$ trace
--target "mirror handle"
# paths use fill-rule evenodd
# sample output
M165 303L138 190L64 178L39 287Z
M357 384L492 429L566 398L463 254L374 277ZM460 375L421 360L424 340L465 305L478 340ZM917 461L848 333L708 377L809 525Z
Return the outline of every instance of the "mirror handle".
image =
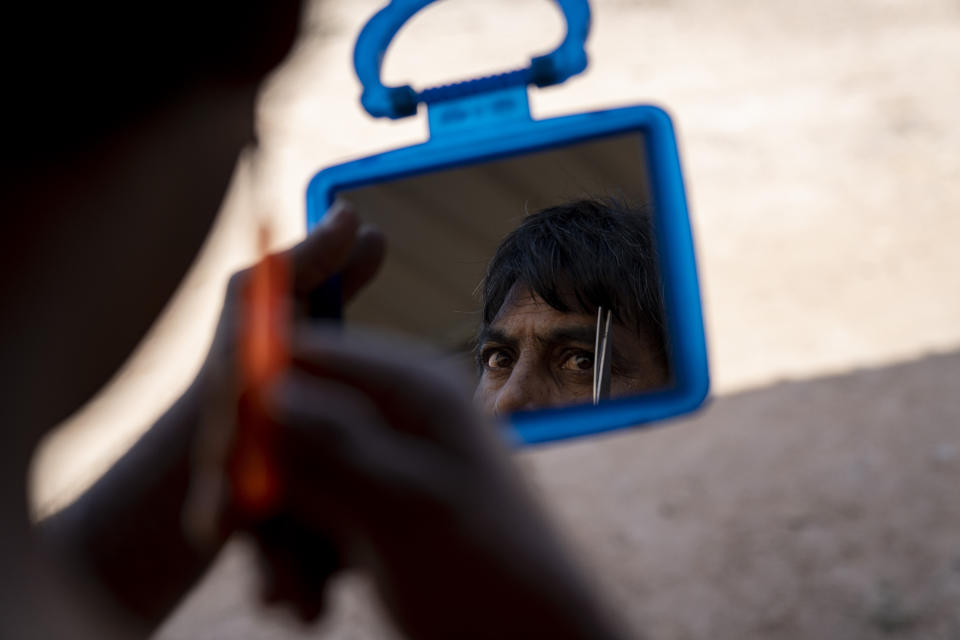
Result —
M395 119L415 115L420 101L429 104L509 87L533 84L542 87L559 84L585 70L587 63L585 45L590 23L589 0L555 0L566 19L567 31L562 43L551 53L533 58L529 67L517 70L428 89L419 93L408 85L391 87L383 86L380 76L382 62L393 38L411 16L436 0L392 0L371 17L359 34L354 51L354 67L363 88L361 104L370 115Z

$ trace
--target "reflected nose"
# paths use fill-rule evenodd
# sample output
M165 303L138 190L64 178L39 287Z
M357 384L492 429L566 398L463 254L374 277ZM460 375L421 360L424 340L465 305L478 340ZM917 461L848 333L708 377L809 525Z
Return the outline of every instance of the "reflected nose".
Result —
M523 366L517 366L512 370L509 378L497 394L493 409L494 415L503 416L515 411L539 408L549 405L549 395L547 387L531 367Z

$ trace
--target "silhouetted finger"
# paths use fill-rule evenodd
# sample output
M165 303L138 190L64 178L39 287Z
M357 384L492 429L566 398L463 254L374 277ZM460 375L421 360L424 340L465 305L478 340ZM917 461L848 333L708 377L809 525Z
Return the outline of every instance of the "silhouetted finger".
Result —
M480 424L483 419L473 408L465 373L441 364L436 353L424 348L415 348L371 335L340 335L323 327L296 325L291 341L291 354L295 364L322 377L362 391L372 399L392 428L442 441L447 448L459 450L466 457L472 457L474 447L491 445L495 427L491 424Z
M284 425L280 448L287 481L285 498L289 510L320 528L340 533L352 531L400 511L410 513L418 509L413 503L429 496L432 503L443 502L442 492L455 486L451 461L428 441L399 433L386 424L375 403L361 391L305 372L291 371L272 387L266 399L267 409L273 419Z
M343 270L352 254L360 226L359 218L353 208L339 200L334 204L318 226L314 228L306 238L287 252L292 267L294 291L300 295L305 295L320 286L334 274Z
M373 225L363 225L358 232L356 241L343 273L342 292L344 302L348 301L376 275L383 261L386 250L386 242L383 233Z
M249 532L254 538L260 554L260 562L264 581L262 597L265 602L291 605L303 622L312 622L323 612L327 585L332 577L341 568L340 553L330 538L324 534L307 529L288 515L274 517L251 528Z

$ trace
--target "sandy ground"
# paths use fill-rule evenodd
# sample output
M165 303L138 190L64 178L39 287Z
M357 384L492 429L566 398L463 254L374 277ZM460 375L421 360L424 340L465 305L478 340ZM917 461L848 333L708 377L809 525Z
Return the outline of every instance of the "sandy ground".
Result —
M953 0L726 0L595 0L588 74L531 97L538 116L643 102L666 105L678 127L697 241L716 399L701 415L658 429L547 449L524 456L556 511L630 621L656 638L721 637L960 638L960 519L957 496L960 437L960 251L960 152L960 4ZM72 419L37 458L34 497L40 511L60 505L78 492L180 392L204 352L226 274L251 259L256 216L273 213L283 243L302 235L302 188L314 171L338 161L423 139L424 122L379 123L360 113L350 59L353 38L380 0L327 0L310 9L300 46L262 92L258 152L242 159L212 238L167 312L108 390ZM563 25L547 1L448 0L415 19L385 60L385 79L421 86L514 67L558 41ZM240 548L232 551L159 638L298 638L297 631L256 618L244 597L251 573ZM334 615L320 631L338 639L386 636L353 577L335 596Z
M725 639L802 638L957 640L960 636L960 400L956 399L956 382L960 377L960 353L806 382L788 382L719 398L700 414L653 429L633 431L591 441L555 445L523 454L522 461L607 596L635 630L656 639L721 638ZM256 602L251 559L240 545L232 547L202 586L158 635L157 640L252 638L394 638L361 578L352 575L331 593L331 614L319 628L302 630L281 614L266 618Z

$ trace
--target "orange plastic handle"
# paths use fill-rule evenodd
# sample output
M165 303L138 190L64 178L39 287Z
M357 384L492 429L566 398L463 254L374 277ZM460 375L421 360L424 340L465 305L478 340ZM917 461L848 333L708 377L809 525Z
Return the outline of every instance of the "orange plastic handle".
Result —
M253 269L242 293L240 311L238 345L240 390L237 417L236 436L230 471L235 506L245 515L252 518L260 518L271 514L275 509L282 493L282 474L276 459L276 425L268 416L263 403L263 394L266 388L289 367L290 360L289 343L291 274L286 255L268 255L269 230L262 226L259 235L260 250L263 257Z

